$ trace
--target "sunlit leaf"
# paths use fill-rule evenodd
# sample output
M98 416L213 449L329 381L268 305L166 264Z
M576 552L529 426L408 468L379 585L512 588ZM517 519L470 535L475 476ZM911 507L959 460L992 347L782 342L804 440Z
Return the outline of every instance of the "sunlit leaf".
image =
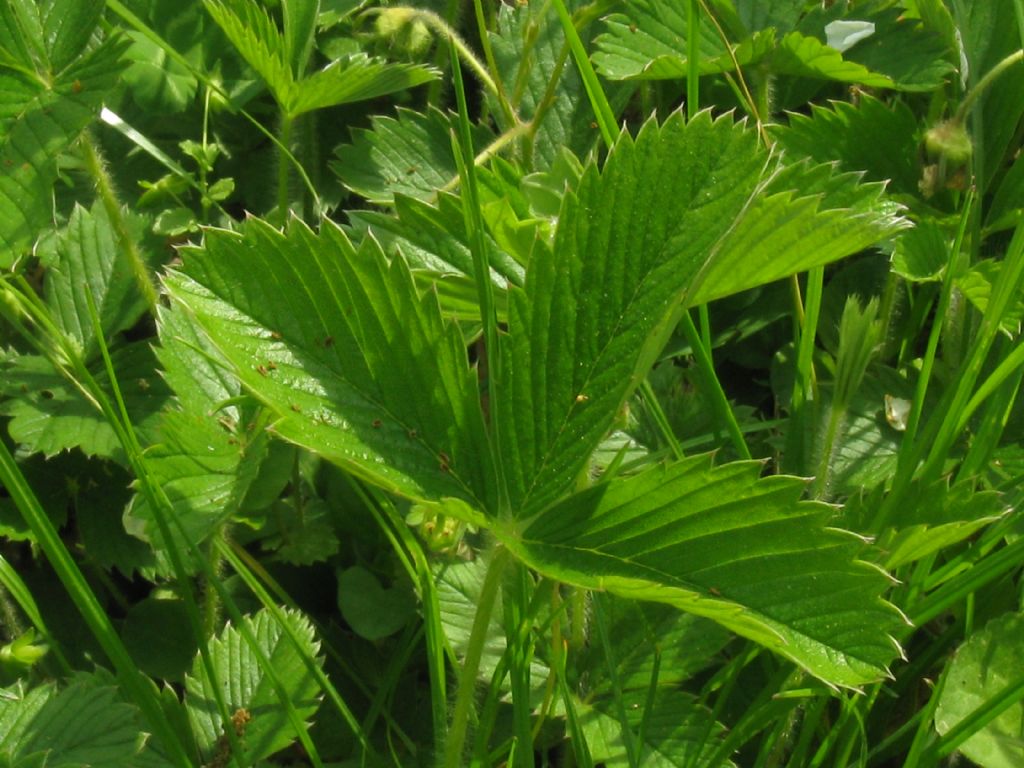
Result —
M190 312L233 368L245 387L276 412L275 433L314 451L385 488L413 498L459 497L480 505L493 494L477 381L456 328L444 325L435 299L420 296L402 259L387 264L375 243L369 240L357 251L337 228L327 223L319 235L296 223L286 236L255 219L240 234L210 230L203 247L184 250L184 270L168 278L168 289Z
M769 648L833 684L853 686L884 678L899 648L892 637L902 626L899 613L879 597L889 580L880 570L855 560L860 544L855 537L826 528L831 514L828 505L800 501L805 484L797 478L778 476L759 478L760 464L745 461L712 469L708 457L700 456L582 491L555 505L519 531L512 528L498 532L505 545L537 571L559 581L631 598L663 602L718 623Z
M935 728L941 734L946 734L979 707L1004 692L1011 685L1020 686L1020 672L1024 658L1024 615L1009 614L989 622L981 632L975 632L959 649L949 668L935 714ZM1024 759L1024 744L1020 736L1024 718L1024 704L1018 699L998 716L971 735L960 747L960 751L983 768L1016 768Z

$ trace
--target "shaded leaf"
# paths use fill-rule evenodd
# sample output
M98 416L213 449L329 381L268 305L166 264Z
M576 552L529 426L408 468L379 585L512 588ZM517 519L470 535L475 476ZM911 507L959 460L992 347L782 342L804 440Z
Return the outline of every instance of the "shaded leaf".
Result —
M0 760L4 757L19 766L30 755L45 754L45 766L62 767L93 766L97 768L119 768L132 764L133 758L142 751L146 737L139 727L137 710L119 700L116 688L98 676L79 674L66 688L59 690L52 684L41 685L26 692L19 686L4 690L0 698Z
M354 143L341 146L336 153L338 158L330 167L348 188L374 203L391 204L399 194L427 201L436 198L439 190L458 175L452 152L452 123L451 118L433 107L426 114L399 108L396 118L381 116L371 117L371 130L354 129ZM476 144L481 147L486 143L487 132L479 128Z
M861 544L852 536L826 528L832 513L827 505L800 501L805 484L797 478L781 476L759 478L760 464L745 461L712 469L708 456L699 456L582 491L555 505L519 531L499 530L500 539L527 564L553 579L626 597L667 603L699 616L704 616L790 659L825 681L850 687L883 678L899 649L893 637L902 624L898 612L879 597L889 581L881 571L855 560Z
M771 56L771 68L776 73L809 78L832 80L841 82L854 83L877 88L894 88L898 85L888 76L873 72L863 65L845 58L840 52L830 47L822 40L793 31L782 37Z
M372 99L389 94L404 91L436 79L438 75L436 70L422 65L399 63L389 63L359 54L335 61L327 67L295 83L282 103L289 116L294 117L313 110L348 103Z
M796 157L808 157L819 163L836 161L844 171L863 171L866 179L874 181L890 181L893 190L916 195L921 172L918 155L919 143L917 120L903 101L891 106L864 92L856 104L845 102L832 102L828 108L811 104L811 115L790 113L787 126L769 126L770 132L787 154Z
M600 599L616 664L615 671L622 691L646 691L651 684L657 655L658 686L680 685L717 661L720 653L733 636L722 627L706 619L685 613L663 604L634 601L601 594ZM609 661L601 644L592 642L580 653L579 668L586 675L592 692L604 696L611 695L613 691L609 677Z
M191 674L185 678L186 705L200 751L208 760L226 747L225 728L235 728L245 752L242 758L249 765L267 757L292 743L297 736L270 680L257 661L255 653L236 628L229 624L220 634L209 642L209 654L229 711L235 722L223 723L210 690L212 683L206 675L199 657L195 659ZM320 664L319 647L308 619L296 612L285 612L285 617L303 644L298 648L268 611L264 610L244 620L255 637L258 649L269 661L289 700L301 719L309 719L319 709L319 687L303 661L302 657L315 658Z
M50 456L77 447L88 455L123 460L123 452L113 429L97 407L93 404L43 357L26 354L11 361L5 373L5 390L12 397L0 404L0 413L13 417L9 426L11 437L22 444L25 450ZM168 393L161 379L153 374L155 363L148 343L135 343L112 351L112 360L132 423L144 439L152 433L159 419L159 411L167 401ZM94 363L91 372L105 390L110 391L102 361Z
M409 584L397 583L388 588L383 587L374 574L360 566L354 566L338 573L338 606L345 620L359 636L372 641L376 641L394 634L404 627L416 613L416 597Z
M194 545L201 543L221 524L237 512L267 453L268 438L262 429L251 436L236 437L218 421L205 415L172 410L163 413L157 443L148 449L146 457L147 471L166 493L178 525L172 525L171 530L179 548L188 551L183 536ZM166 547L147 498L139 493L126 514L125 523L131 533L149 542L158 552Z
M959 650L951 663L935 714L935 728L941 734L945 734L981 705L1003 693L1009 685L1020 685L1020 671L1024 666L1024 615L1009 614L989 622L981 632L975 632ZM1020 737L1024 719L1024 704L1019 699L997 717L972 735L960 746L959 751L984 768L1014 768L1024 762L1024 745Z
M130 605L120 633L125 646L140 669L148 675L160 679L182 682L197 651L197 644L189 622L184 600L149 597Z
M892 271L905 279L915 282L940 280L949 260L950 246L947 235L943 231L933 220L925 220L910 230L902 234L895 242L892 258Z
M596 38L593 59L599 73L610 79L681 79L688 75L687 47L688 29L685 5L669 0L631 0L628 13L613 13L605 19L606 31ZM758 32L733 48L731 56L712 24L701 24L699 71L701 75L733 71L737 63L742 67L757 61L772 49L775 35L773 30Z
M617 714L620 706L624 707L630 727L636 734L644 722L644 739L638 746L638 759L642 765L663 768L681 768L707 765L725 732L725 728L713 720L711 712L699 704L692 694L669 688L658 688L648 710L646 690L627 692L621 702L608 697L602 697L590 703L577 702L576 706L591 755L595 761L609 768L625 768L632 765L622 738L622 726ZM716 764L716 766L733 766L732 760Z
M0 71L0 169L0 220L5 224L0 230L0 267L8 267L28 250L41 230L52 223L52 186L57 177L56 158L71 144L98 113L103 100L116 84L118 75L123 68L120 58L125 49L124 41L110 39L78 58L59 74L42 73L34 79L11 71Z
M45 299L57 326L77 342L87 358L98 351L87 296L91 295L105 338L131 327L146 310L145 300L139 292L131 266L102 204L97 203L91 211L75 205L66 228L60 232L52 253L42 259L46 266ZM142 241L142 223L134 217L128 216L136 241Z
M495 29L490 36L495 59L506 93L522 122L533 121L536 126L532 143L532 156L527 161L528 167L538 170L550 168L562 151L567 150L583 158L592 147L599 135L577 68L566 64L565 37L557 17L542 0L524 4L502 4L499 8ZM619 89L611 87L607 96L615 102ZM592 25L580 33L585 34L598 25Z

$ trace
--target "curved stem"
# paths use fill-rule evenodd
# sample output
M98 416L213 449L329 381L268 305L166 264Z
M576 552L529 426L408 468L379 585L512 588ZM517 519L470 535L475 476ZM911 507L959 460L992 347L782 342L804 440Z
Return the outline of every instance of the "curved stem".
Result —
M959 107L954 117L954 121L962 124L974 104L980 96L1001 74L1015 64L1024 61L1024 48L1010 54L995 65L984 75L966 95Z

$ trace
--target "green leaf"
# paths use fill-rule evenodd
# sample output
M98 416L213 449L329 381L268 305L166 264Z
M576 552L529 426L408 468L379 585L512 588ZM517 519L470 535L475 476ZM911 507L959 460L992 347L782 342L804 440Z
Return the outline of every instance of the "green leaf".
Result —
M605 19L606 29L595 41L596 49L593 59L597 72L610 79L682 79L688 75L687 47L688 31L686 5L670 0L631 0L628 13L613 13ZM699 71L702 75L734 71L737 62L741 67L756 62L773 48L775 33L769 29L755 34L732 48L732 56L712 24L701 24Z
M188 550L182 536L194 544L200 544L221 524L238 511L266 453L268 438L262 430L248 438L240 427L234 434L209 415L166 410L161 419L158 442L147 450L146 465L152 479L161 485L169 500L175 517L183 531L175 524L171 529L179 547ZM166 546L146 496L138 493L124 519L130 533L149 542L161 555Z
M794 31L782 37L771 56L771 70L776 73L809 78L833 80L841 82L854 83L877 88L896 88L896 83L886 75L874 72L859 63L845 59L841 53L825 44L823 40Z
M635 139L623 134L600 172L592 163L585 172L575 195L566 196L551 250L538 248L529 266L525 289L510 291L509 324L498 407L498 426L513 513L524 516L538 511L568 488L610 426L623 401L657 357L683 307L726 296L856 252L907 225L898 215L899 208L883 201L881 185L859 185L854 175L835 175L830 167L801 164L766 173L771 164L754 131L725 117L714 120L704 111L687 125L677 112L662 125L650 120Z
M333 62L327 67L296 83L281 104L291 118L307 112L332 106L377 98L388 94L405 91L436 79L439 73L432 68L421 65L398 63L388 63L359 54Z
M926 219L909 231L903 233L896 239L892 257L892 271L907 280L916 282L941 280L949 258L950 246L949 239L940 226L930 219Z
M339 551L340 546L335 519L330 508L321 498L303 501L301 509L296 509L296 504L283 500L273 503L268 515L269 525L260 531L263 536L260 546L265 550L273 550L275 559L294 565L307 565L328 560ZM252 497L252 487L246 499L247 505ZM270 461L266 461L262 467L266 468Z
M912 225L902 215L903 207L885 198L883 183L860 183L860 174L836 173L834 167L801 162L783 168L773 175L730 230L717 245L713 256L704 266L687 298L691 306L720 298L857 253Z
M354 143L341 146L337 151L337 161L330 166L347 188L376 204L393 204L397 193L428 202L437 197L438 191L458 176L453 156L451 139L452 123L450 117L431 107L426 114L399 108L396 118L380 116L371 117L371 130L353 129ZM482 146L491 138L489 132L479 129L475 144Z
M532 143L532 157L527 160L527 167L538 170L550 168L564 149L581 157L585 156L599 137L599 131L592 124L593 114L576 67L565 65L565 38L560 22L547 3L535 2L526 4L500 4L495 29L490 36L495 59L506 93L522 122L531 121L536 126ZM589 30L580 30L585 36Z
M123 451L115 433L98 408L86 399L79 389L54 369L48 360L40 356L24 355L9 362L4 377L5 394L14 396L0 404L0 413L13 417L9 426L10 437L23 444L23 449L49 456L77 447L87 455L123 460ZM133 426L145 437L152 434L168 396L168 391L159 376L154 376L155 361L148 343L140 342L117 349L112 353L113 363ZM101 360L93 363L92 372L104 389L109 389Z
M123 74L123 79L129 86L134 100L144 109L155 114L183 112L197 92L198 81L191 71L178 61L170 57L165 50L140 32L129 32L132 43L125 56L131 63Z
M91 295L105 338L131 327L146 310L145 302L138 290L129 261L102 205L97 203L90 212L76 204L66 228L59 233L52 252L41 257L46 268L45 298L56 325L77 342L88 359L98 350L87 297ZM129 215L134 237L139 242L143 236L142 223Z
M946 734L980 706L1008 690L1011 685L1020 687L1020 674L1024 664L1024 615L1008 614L988 623L982 631L974 633L959 650L951 663L935 714L935 728L941 734ZM1018 694L1017 700L998 716L968 738L958 749L983 768L1017 768L1024 760L1024 745L1020 737L1024 721L1024 706Z
M442 275L454 274L472 277L473 269L464 219L459 198L447 193L440 193L434 206L407 196L398 195L395 200L396 216L370 211L353 211L349 214L356 232L372 232L388 253L400 252L413 270L425 270ZM501 251L491 237L484 234L493 285L501 290L497 298L500 302L507 283L523 284L524 269L514 259Z
M671 606L655 603L634 601L603 594L600 607L606 618L619 684L622 691L646 691L651 683L657 655L658 686L680 685L719 660L720 653L733 636L722 627L706 619L679 611ZM610 661L601 644L592 642L582 650L578 664L579 671L589 680L589 690L601 696L609 696L614 692L609 679Z
M75 520L82 546L88 554L89 561L108 570L118 569L126 578L131 578L138 572L152 572L156 562L152 549L145 543L127 533L122 518L122 512L132 499L130 484L132 479L128 472L118 465L104 463L95 473L98 477L90 477L83 483L79 482L80 488L74 499Z
M995 66L1007 56L1021 48L1020 32L1017 24L1006 22L1018 18L1014 0L991 0L986 3L961 3L955 6L957 27L962 36L963 49L969 66L963 75L968 86L973 87ZM1024 69L1019 61L1008 72L991 83L980 100L982 135L975 137L976 143L984 148L983 165L976 162L976 171L981 181L980 192L984 193L1006 159L1013 156L1014 139L1016 128L1024 114L1024 78L1020 75Z
M376 641L394 634L404 627L416 614L416 597L409 584L399 583L384 589L374 574L360 566L354 566L338 573L338 606L345 620L359 636L372 641Z
M469 561L456 559L451 562L439 563L434 566L434 576L437 589L439 617L447 641L457 658L463 659L467 652L473 625L480 606L480 598L488 566L488 561L482 557ZM507 640L503 624L502 594L499 590L496 604L492 606L478 672L478 680L485 684L490 682L507 648ZM530 661L531 688L535 691L543 691L551 670L536 658ZM508 683L507 679L502 686L507 689Z
M150 597L130 605L121 630L122 640L134 660L148 676L182 683L197 651L197 643L190 626L184 600Z
M105 5L104 0L45 0L37 5L42 28L42 38L46 47L50 70L59 73L85 49L97 24L102 16Z
M864 17L875 25L875 33L852 48L843 56L848 60L859 63L871 71L889 77L897 89L910 92L931 91L942 87L955 68L950 59L953 51L941 35L917 20L906 18L902 8L890 7Z
M856 103L834 102L828 108L811 104L811 115L790 113L787 126L769 126L769 131L782 149L795 158L808 157L818 163L837 161L843 171L863 171L866 179L874 181L890 181L894 190L908 194L917 194L920 177L918 122L910 110L902 101L890 106L865 92Z
M576 707L592 758L607 768L626 768L632 765L622 737L622 726L617 714L620 707L624 707L630 727L636 733L644 723L643 740L639 745L639 763L662 768L682 768L708 765L726 729L714 720L710 711L699 704L692 694L669 688L658 688L649 708L646 690L626 693L621 702L605 696L588 703L577 701ZM735 765L732 761L714 764L725 767Z
M289 118L317 109L376 97L408 89L436 78L438 74L434 69L420 65L387 63L359 54L332 62L328 67L302 79L293 71L291 60L302 55L301 43L282 33L266 11L252 0L204 0L208 11L250 66L264 79L278 103ZM306 9L300 13L307 23ZM289 35L302 33L289 29Z
M57 75L52 73L27 74L0 69L0 157L0 220L5 224L0 230L0 268L9 267L31 247L38 233L52 222L52 186L57 177L56 159L95 117L123 67L120 58L126 46L123 41L109 39L80 57Z
M245 419L255 416L235 403L227 403L242 392L240 383L230 370L229 365L205 335L192 317L180 307L158 307L158 329L161 344L156 353L163 372L163 376L184 411L188 413L209 415L213 417L215 413L228 420L227 426L233 433Z
M787 658L829 683L852 687L883 678L899 647L892 636L902 627L899 613L878 596L889 583L884 573L854 559L862 546L855 537L826 528L832 511L826 504L799 501L804 489L803 480L782 476L759 478L761 464L745 461L712 469L708 456L698 456L582 491L555 505L521 530L498 530L504 544L531 567L556 580L625 597L668 603L693 614L707 617Z
M134 759L143 749L145 734L140 731L137 710L120 701L116 688L100 676L80 674L66 688L59 690L52 684L39 686L26 692L19 686L0 691L0 760L4 756L15 765L22 765L27 756L44 753L47 768L76 768L83 765L98 768L121 768L133 764Z
M495 492L479 398L479 384L468 362L459 330L443 323L436 300L431 296L420 297L401 258L388 265L376 244L368 238L357 251L337 227L326 222L319 236L297 223L284 235L258 220L251 220L241 234L209 230L203 247L183 250L184 270L168 277L168 289L190 312L230 363L245 387L277 414L273 432L315 452L385 489L416 499L460 498L486 510Z
M265 82L279 104L283 104L289 96L295 79L289 64L284 37L267 11L253 0L203 0L208 12L248 64Z
M209 653L217 678L224 686L223 695L234 722L223 723L210 690L212 683L206 676L200 658L196 656L192 671L185 681L187 708L199 748L207 761L229 746L224 728L234 728L244 750L243 763L250 764L262 760L292 743L297 735L269 679L258 663L255 654L238 629L229 624L220 634L209 642ZM307 721L315 713L320 705L318 685L301 659L313 657L320 663L319 646L309 620L297 612L285 612L285 618L303 643L298 649L269 612L264 610L244 620L256 639L259 650L269 661L299 717Z
M317 19L319 12L319 0L286 0L281 4L283 15L285 51L291 70L297 77L301 77L312 53Z

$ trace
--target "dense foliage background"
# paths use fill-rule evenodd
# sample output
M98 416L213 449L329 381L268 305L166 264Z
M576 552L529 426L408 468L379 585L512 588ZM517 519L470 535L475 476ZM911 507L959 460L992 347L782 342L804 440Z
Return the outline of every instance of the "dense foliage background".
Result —
M0 740L0 766L34 766L928 766L971 761L986 768L1024 765L1021 584L1023 230L1024 0L516 0L425 0L404 5L355 0L0 0Z

